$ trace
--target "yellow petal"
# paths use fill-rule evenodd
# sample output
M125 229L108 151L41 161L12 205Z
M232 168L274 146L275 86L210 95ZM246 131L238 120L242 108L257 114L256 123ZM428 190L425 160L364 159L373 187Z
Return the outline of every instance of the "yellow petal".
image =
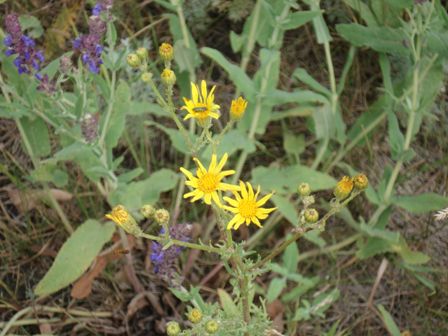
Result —
M207 172L207 171L200 161L196 158L193 158L193 159L199 167L200 171L201 169L203 173L204 171L204 173Z
M248 194L250 199L254 199L254 192L252 186L249 182L245 183L247 184L248 190Z
M212 156L210 164L208 170L209 172L213 172L215 169L217 161L217 157L216 154L212 154Z
M228 191L226 190L231 190L238 191L240 187L238 186L225 183L219 183L218 188L219 190Z
M222 157L217 167L216 166L217 170L217 171L221 171L227 161L228 157L228 155L226 152Z
M183 167L180 167L180 171L187 177L189 178L187 179L193 180L195 178L192 173Z
M271 193L264 196L264 197L257 201L257 203L256 203L258 207L260 207L264 205L272 196L273 194Z
M208 193L204 195L204 201L206 204L211 205L211 201L212 195L209 193Z
M191 82L191 95L192 100L196 105L198 102L198 96L199 98L198 88L195 83Z
M256 225L259 227L263 227L262 226L258 219L254 216L254 217L251 218L251 221Z
M229 197L226 196L222 198L228 203L234 207L238 207L238 202L235 200Z
M233 170L228 170L220 172L219 171L217 168L215 171L215 173L217 173L219 177L219 179L222 179L227 176L235 174L235 171Z
M217 192L216 191L211 194L212 196L212 198L215 203L216 204L221 208L223 208L223 206L220 200Z
M207 87L206 82L207 81L203 80L201 82L201 88L202 102L204 102L205 104L207 97Z
M247 199L248 197L248 193L245 185L244 182L240 181L240 186L241 190L240 188L241 195L243 199Z
M238 215L235 215L229 222L227 225L227 230L229 230L233 228L234 224L236 224L236 223L238 220Z

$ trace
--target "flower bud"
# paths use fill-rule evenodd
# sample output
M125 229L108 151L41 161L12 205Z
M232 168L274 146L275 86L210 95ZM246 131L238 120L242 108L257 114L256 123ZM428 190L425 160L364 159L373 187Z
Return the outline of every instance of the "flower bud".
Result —
M180 334L181 330L179 324L175 321L171 321L166 324L166 331L168 336L177 336Z
M187 316L189 321L195 324L199 323L202 319L203 316L201 311L199 309L195 308L189 311L188 316Z
M174 50L171 44L167 43L162 43L160 47L159 48L159 54L163 61L171 61L173 58L173 52Z
M307 183L301 183L298 188L298 192L300 196L305 197L310 195L311 191L310 185Z
M205 330L206 330L208 334L214 334L218 331L219 327L219 325L217 321L215 320L211 320L207 322L205 326Z
M169 212L165 209L157 209L154 214L154 218L157 223L161 225L166 224L169 222L170 216Z
M311 224L317 222L319 218L319 214L318 211L312 208L307 208L304 213L304 217L306 222Z
M176 82L176 77L174 73L171 69L165 68L162 73L161 75L162 81L166 86L173 86Z
M148 55L148 50L146 48L142 47L140 49L139 47L136 51L137 56L139 57L141 62L146 62Z
M141 61L139 57L136 54L132 53L127 56L127 61L128 65L132 67L133 68L137 68L141 65Z
M141 77L140 77L142 81L146 83L150 82L153 76L153 74L149 72L146 72L142 73Z
M135 236L139 236L142 232L140 228L135 220L132 216L126 209L123 205L116 205L110 213L105 215L105 217L111 220L126 231L126 232Z
M241 119L244 115L248 102L244 98L240 97L236 98L238 99L232 100L230 110L230 115L232 119L237 120Z
M353 179L354 187L358 190L365 190L368 186L368 179L366 175L362 174L357 174Z
M148 219L153 217L156 211L154 207L151 205L147 204L143 206L142 207L140 210L141 214L146 218Z
M353 189L353 181L350 177L346 176L344 176L337 184L333 192L334 194L338 200L342 200L348 197Z

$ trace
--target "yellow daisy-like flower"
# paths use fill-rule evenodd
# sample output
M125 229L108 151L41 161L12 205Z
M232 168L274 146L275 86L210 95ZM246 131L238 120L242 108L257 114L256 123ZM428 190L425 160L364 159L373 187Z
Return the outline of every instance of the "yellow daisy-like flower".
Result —
M226 191L230 190L232 191L239 190L239 187L234 185L228 184L221 182L224 177L235 174L235 170L228 170L222 171L223 168L228 158L228 154L225 153L217 165L217 156L213 153L208 171L197 158L193 158L198 166L196 178L191 172L181 166L180 171L189 179L185 184L195 189L188 193L184 194L184 198L192 198L190 202L194 202L202 198L206 204L210 205L212 199L218 206L223 207L218 194L218 191Z
M247 107L248 101L241 97L236 98L238 99L232 100L230 110L230 114L232 118L238 120L242 118L244 114Z
M259 200L257 200L260 191L260 187L259 185L255 194L251 184L247 181L245 186L244 182L240 181L240 193L233 192L235 199L224 197L224 200L232 206L225 206L225 209L235 214L235 215L230 221L227 226L228 230L233 229L238 229L241 224L246 223L246 225L253 223L261 228L261 224L259 220L263 220L267 218L270 213L277 209L275 208L261 208L272 196L272 193L266 195Z
M198 85L191 83L191 99L183 98L185 105L180 108L188 112L184 119L185 120L192 118L196 118L200 125L204 125L208 118L213 118L218 119L220 106L214 103L214 93L216 86L213 86L209 93L207 90L207 85L205 80L201 80L201 87L200 91Z

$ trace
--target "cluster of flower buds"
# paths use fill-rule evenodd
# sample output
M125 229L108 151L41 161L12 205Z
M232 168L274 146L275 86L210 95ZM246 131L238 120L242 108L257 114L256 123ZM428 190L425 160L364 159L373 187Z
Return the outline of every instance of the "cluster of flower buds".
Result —
M368 186L368 178L363 174L359 174L353 177L345 176L337 183L333 193L338 201L341 201L349 197L353 190L361 191L365 190Z
M217 320L211 319L206 317L204 318L203 314L200 309L194 308L190 308L187 314L188 320L192 323L195 330L200 329L200 335L212 335L217 333L219 329L219 324ZM181 334L181 329L179 323L174 321L169 321L166 326L166 332L168 336L177 336Z
M164 42L159 48L159 54L160 58L164 61L164 69L161 74L161 79L163 84L168 88L172 88L176 82L176 76L174 72L171 68L171 63L174 57L174 49L172 45L168 43ZM133 53L130 53L127 57L127 61L128 65L134 69L139 70L141 73L140 77L142 81L147 83L151 82L153 77L152 73L148 71L148 50L142 47L138 49Z
M170 219L170 215L168 211L168 210L162 208L160 209L155 209L152 205L148 204L145 204L140 210L140 212L144 218L149 219L155 220L159 225L163 226L168 225Z
M298 187L297 191L305 208L304 209L301 214L301 218L303 219L305 223L310 224L316 223L317 222L319 218L319 214L317 210L308 206L310 206L315 203L314 195L313 197L311 194L311 188L309 184L307 183L301 183Z

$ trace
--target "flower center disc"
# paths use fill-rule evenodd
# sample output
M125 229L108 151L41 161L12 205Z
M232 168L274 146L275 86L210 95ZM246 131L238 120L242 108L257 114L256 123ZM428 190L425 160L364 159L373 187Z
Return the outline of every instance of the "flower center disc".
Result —
M246 218L250 218L255 216L257 210L257 206L255 201L251 200L243 200L239 203L238 208L239 212L242 217Z
M216 190L220 181L217 175L209 173L205 173L200 179L199 177L198 185L198 189L205 193L210 193Z

